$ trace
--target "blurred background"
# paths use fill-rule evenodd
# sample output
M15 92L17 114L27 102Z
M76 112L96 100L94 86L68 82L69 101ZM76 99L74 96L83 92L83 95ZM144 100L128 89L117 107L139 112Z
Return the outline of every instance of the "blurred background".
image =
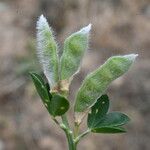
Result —
M70 98L72 104L75 94L86 74L97 68L100 65L109 57L113 55L136 53L140 55L128 73L111 84L108 90L108 94L111 100L111 110L116 111L121 111L129 115L132 120L127 127L128 132L125 134L110 135L102 134L93 134L82 140L79 146L79 150L85 149L90 150L150 150L150 62L150 0L0 0L0 150L66 150L67 147L63 132L57 128L50 118L48 113L42 104L35 90L28 73L29 71L42 72L37 61L35 53L36 21L39 15L44 14L53 28L56 34L56 38L59 42L60 49L65 38L82 27L92 23L91 39L88 51L83 60L81 71L74 79L70 87L71 91ZM72 118L71 112L69 117ZM87 125L85 124L82 128Z

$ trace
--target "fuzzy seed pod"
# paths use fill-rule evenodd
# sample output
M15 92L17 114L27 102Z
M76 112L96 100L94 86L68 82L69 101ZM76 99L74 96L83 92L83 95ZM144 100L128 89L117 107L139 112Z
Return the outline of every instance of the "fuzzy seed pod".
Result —
M71 76L78 72L80 66L81 60L83 56L85 51L88 47L89 31L90 33L91 28L91 24L89 24L89 25L83 28L79 31L73 34L66 39L64 43L63 53L61 57L61 75L61 80L69 80Z
M94 105L97 100L106 90L108 86L112 81L116 79L122 75L126 72L127 72L130 67L134 61L137 56L136 54L132 54L128 55L120 56L115 56L111 57L101 66L95 71L88 75L83 82L77 94L76 99L75 108L75 112L83 112L87 110L89 108Z
M58 62L57 45L53 35L52 29L50 28L46 19L42 14L37 22L37 54L40 62L43 68L44 73L51 87L51 88L55 87L59 79L58 76Z

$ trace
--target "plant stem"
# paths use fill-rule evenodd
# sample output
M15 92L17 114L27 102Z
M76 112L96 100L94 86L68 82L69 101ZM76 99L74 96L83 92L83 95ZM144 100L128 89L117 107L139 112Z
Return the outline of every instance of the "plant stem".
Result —
M62 115L64 116L61 116L62 120L62 123L59 123L56 118L52 118L56 124L60 126L60 127L65 133L68 143L69 150L75 150L77 149L77 145L81 138L82 138L88 134L91 130L89 129L78 136L79 130L79 128L80 124L76 123L75 124L74 131L74 135L71 129L70 128L70 124L69 126L68 120L66 115Z
M77 137L76 137L74 141L76 145L80 140L82 138L91 132L91 130L89 129L87 130Z
M74 128L74 137L75 139L78 135L79 131L79 127L80 125L76 122L75 121Z
M65 116L67 115L63 115L62 117L62 121L65 126L65 128L63 129L66 135L67 140L68 142L69 150L76 150L76 145L74 141L73 134L73 133L70 128L67 117Z
M70 129L70 128L67 117L64 113L64 115L62 115L61 119L62 117L62 122L64 123L66 127Z
M76 144L74 142L73 137L70 133L66 132L65 131L68 142L69 150L76 150Z

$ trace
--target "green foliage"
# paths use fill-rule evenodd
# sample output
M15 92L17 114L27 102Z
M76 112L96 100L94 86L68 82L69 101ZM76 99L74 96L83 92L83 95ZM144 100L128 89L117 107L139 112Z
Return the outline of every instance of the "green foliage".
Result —
M100 119L104 116L105 116L108 111L109 107L109 99L107 95L102 95L97 101L93 107L91 109L91 113L88 114L88 127L91 128L95 126L99 120Z
M54 94L50 94L50 88L48 84L45 84L42 78L42 77L35 73L30 73L31 76L37 91L43 102L45 106L51 115L55 117L56 116L60 116L64 114L69 108L69 104L68 100L63 97L59 95Z
M55 116L53 117L57 116L61 116L67 112L69 108L69 103L67 99L60 95L58 95L54 94L52 97L50 105L50 111L51 115Z
M134 61L136 56L137 55L131 54L129 55L119 56L115 56L111 57L100 67L95 71L88 75L83 82L77 94L76 99L75 108L75 112L82 112L86 111L86 109L90 108L96 101L106 90L108 86L112 81L116 79L122 75L126 72L127 72L130 67Z
M62 80L67 79L68 79L77 72L79 67L80 67L80 63L85 51L88 47L88 42L89 32L91 29L91 24L87 25L89 26L83 28L79 31L73 34L65 40L64 45L63 53L61 57L61 78Z
M43 81L42 77L35 73L30 73L30 74L32 78L32 80L35 86L38 93L42 100L44 105L48 111L50 113L51 113L50 110L50 105L52 96L49 92L50 89L48 85L44 83L44 79Z
M102 95L97 101L93 107L92 105L91 111L92 112L88 114L88 119L87 123L89 128L90 128L92 132L99 133L116 133L125 132L125 131L121 126L125 124L130 120L129 117L124 114L118 112L106 113L108 112L109 104L109 100L107 95Z
M32 80L34 84L39 95L43 101L44 104L46 104L50 102L51 95L50 94L47 87L42 78L42 77L35 73L30 73L30 74L32 78Z
M89 33L91 29L91 25L83 28L79 31L73 34L65 40L64 44L63 53L59 61L57 53L57 45L53 35L52 30L49 26L45 17L41 16L38 21L37 26L37 52L38 56L43 68L44 73L49 83L45 83L41 76L35 73L30 73L32 79L37 91L43 102L48 111L55 122L65 133L68 140L69 150L76 150L76 147L79 140L86 135L91 132L96 133L123 133L126 131L122 126L128 123L129 119L130 120L128 116L122 113L118 112L108 112L109 108L109 99L107 95L103 95L106 91L111 82L127 72L130 67L134 61L137 55L133 54L121 56L115 56L111 57L100 67L95 71L88 75L83 82L77 94L74 108L75 116L74 127L73 131L70 126L67 118L66 113L69 109L69 103L67 99L69 87L70 82L74 74L78 71L80 66L81 60L88 46ZM79 129L81 122L82 124L83 118L88 114L87 124L88 128L86 131L79 135ZM61 117L62 121L59 120L55 117Z

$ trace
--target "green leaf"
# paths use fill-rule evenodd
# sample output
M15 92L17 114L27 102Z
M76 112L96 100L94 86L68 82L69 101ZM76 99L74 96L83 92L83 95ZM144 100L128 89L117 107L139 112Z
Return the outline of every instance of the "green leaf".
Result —
M83 28L79 31L73 34L65 40L64 45L63 53L61 57L61 80L69 79L72 76L77 72L78 72L79 67L81 62L81 60L83 56L85 51L88 47L89 32L91 29L91 24L89 24L89 25Z
M40 62L43 68L44 72L45 75L51 87L51 88L55 87L59 79L58 76L58 61L57 46L56 42L54 38L52 29L50 28L46 19L42 14L37 22L37 54Z
M88 122L88 127L90 128L92 132L99 133L118 133L125 132L125 129L121 127L123 125L129 122L130 118L129 120L129 117L124 114L117 112L113 112L108 114L107 114L102 117L100 115L99 119L97 115L96 118L97 117L93 122L93 124L89 124ZM93 116L94 117L94 113ZM96 115L98 114L95 114Z
M45 84L42 78L38 74L34 73L30 73L31 76L37 91L43 102L45 106L49 112L49 113L55 117L56 116L60 116L64 114L69 108L69 104L68 100L60 95L55 95L57 94L51 95L49 92L50 88L48 84L49 83Z
M129 122L129 120L130 120L128 116L122 113L118 112L111 112L113 113L109 113L103 117L98 119L97 117L98 121L97 119L96 122L92 128L96 128L107 127L115 127L123 125Z
M38 93L42 100L43 100L44 104L49 101L50 101L50 96L49 98L50 95L44 82L42 78L40 78L42 77L35 73L30 73L30 74L32 78L32 80L35 86Z
M125 133L126 131L124 128L120 127L102 127L100 128L96 128L91 130L92 132L97 133Z
M48 84L45 84L43 79L42 78L42 77L35 73L30 73L31 76L34 84L38 93L42 100L44 105L47 109L50 114L50 104L52 96L49 91L50 91L50 88Z
M91 111L88 115L88 127L91 128L95 126L99 120L105 116L108 111L109 107L109 99L107 95L102 95L97 101L94 105L93 107L92 105Z
M130 67L134 61L137 55L133 54L129 54L131 55L117 56L110 57L101 67L100 67L95 71L88 75L83 82L78 92L76 97L75 108L75 112L83 112L85 111L93 105L96 101L106 90L112 81L116 79L122 75L126 72L127 72Z
M48 92L49 98L51 101L52 96L50 92L50 87L48 83L45 84L45 85Z
M125 124L130 120L128 116L122 113L116 112L109 113L107 114L109 107L109 99L107 95L102 95L97 101L91 109L91 113L88 114L88 118L87 122L88 128L90 128L92 132L99 133L121 133L126 131L121 127L121 126Z
M67 112L69 108L69 104L68 100L64 97L60 96L62 95L55 95L57 94L53 95L51 100L50 107L50 111L51 115L55 116L53 117L57 116L60 116Z

